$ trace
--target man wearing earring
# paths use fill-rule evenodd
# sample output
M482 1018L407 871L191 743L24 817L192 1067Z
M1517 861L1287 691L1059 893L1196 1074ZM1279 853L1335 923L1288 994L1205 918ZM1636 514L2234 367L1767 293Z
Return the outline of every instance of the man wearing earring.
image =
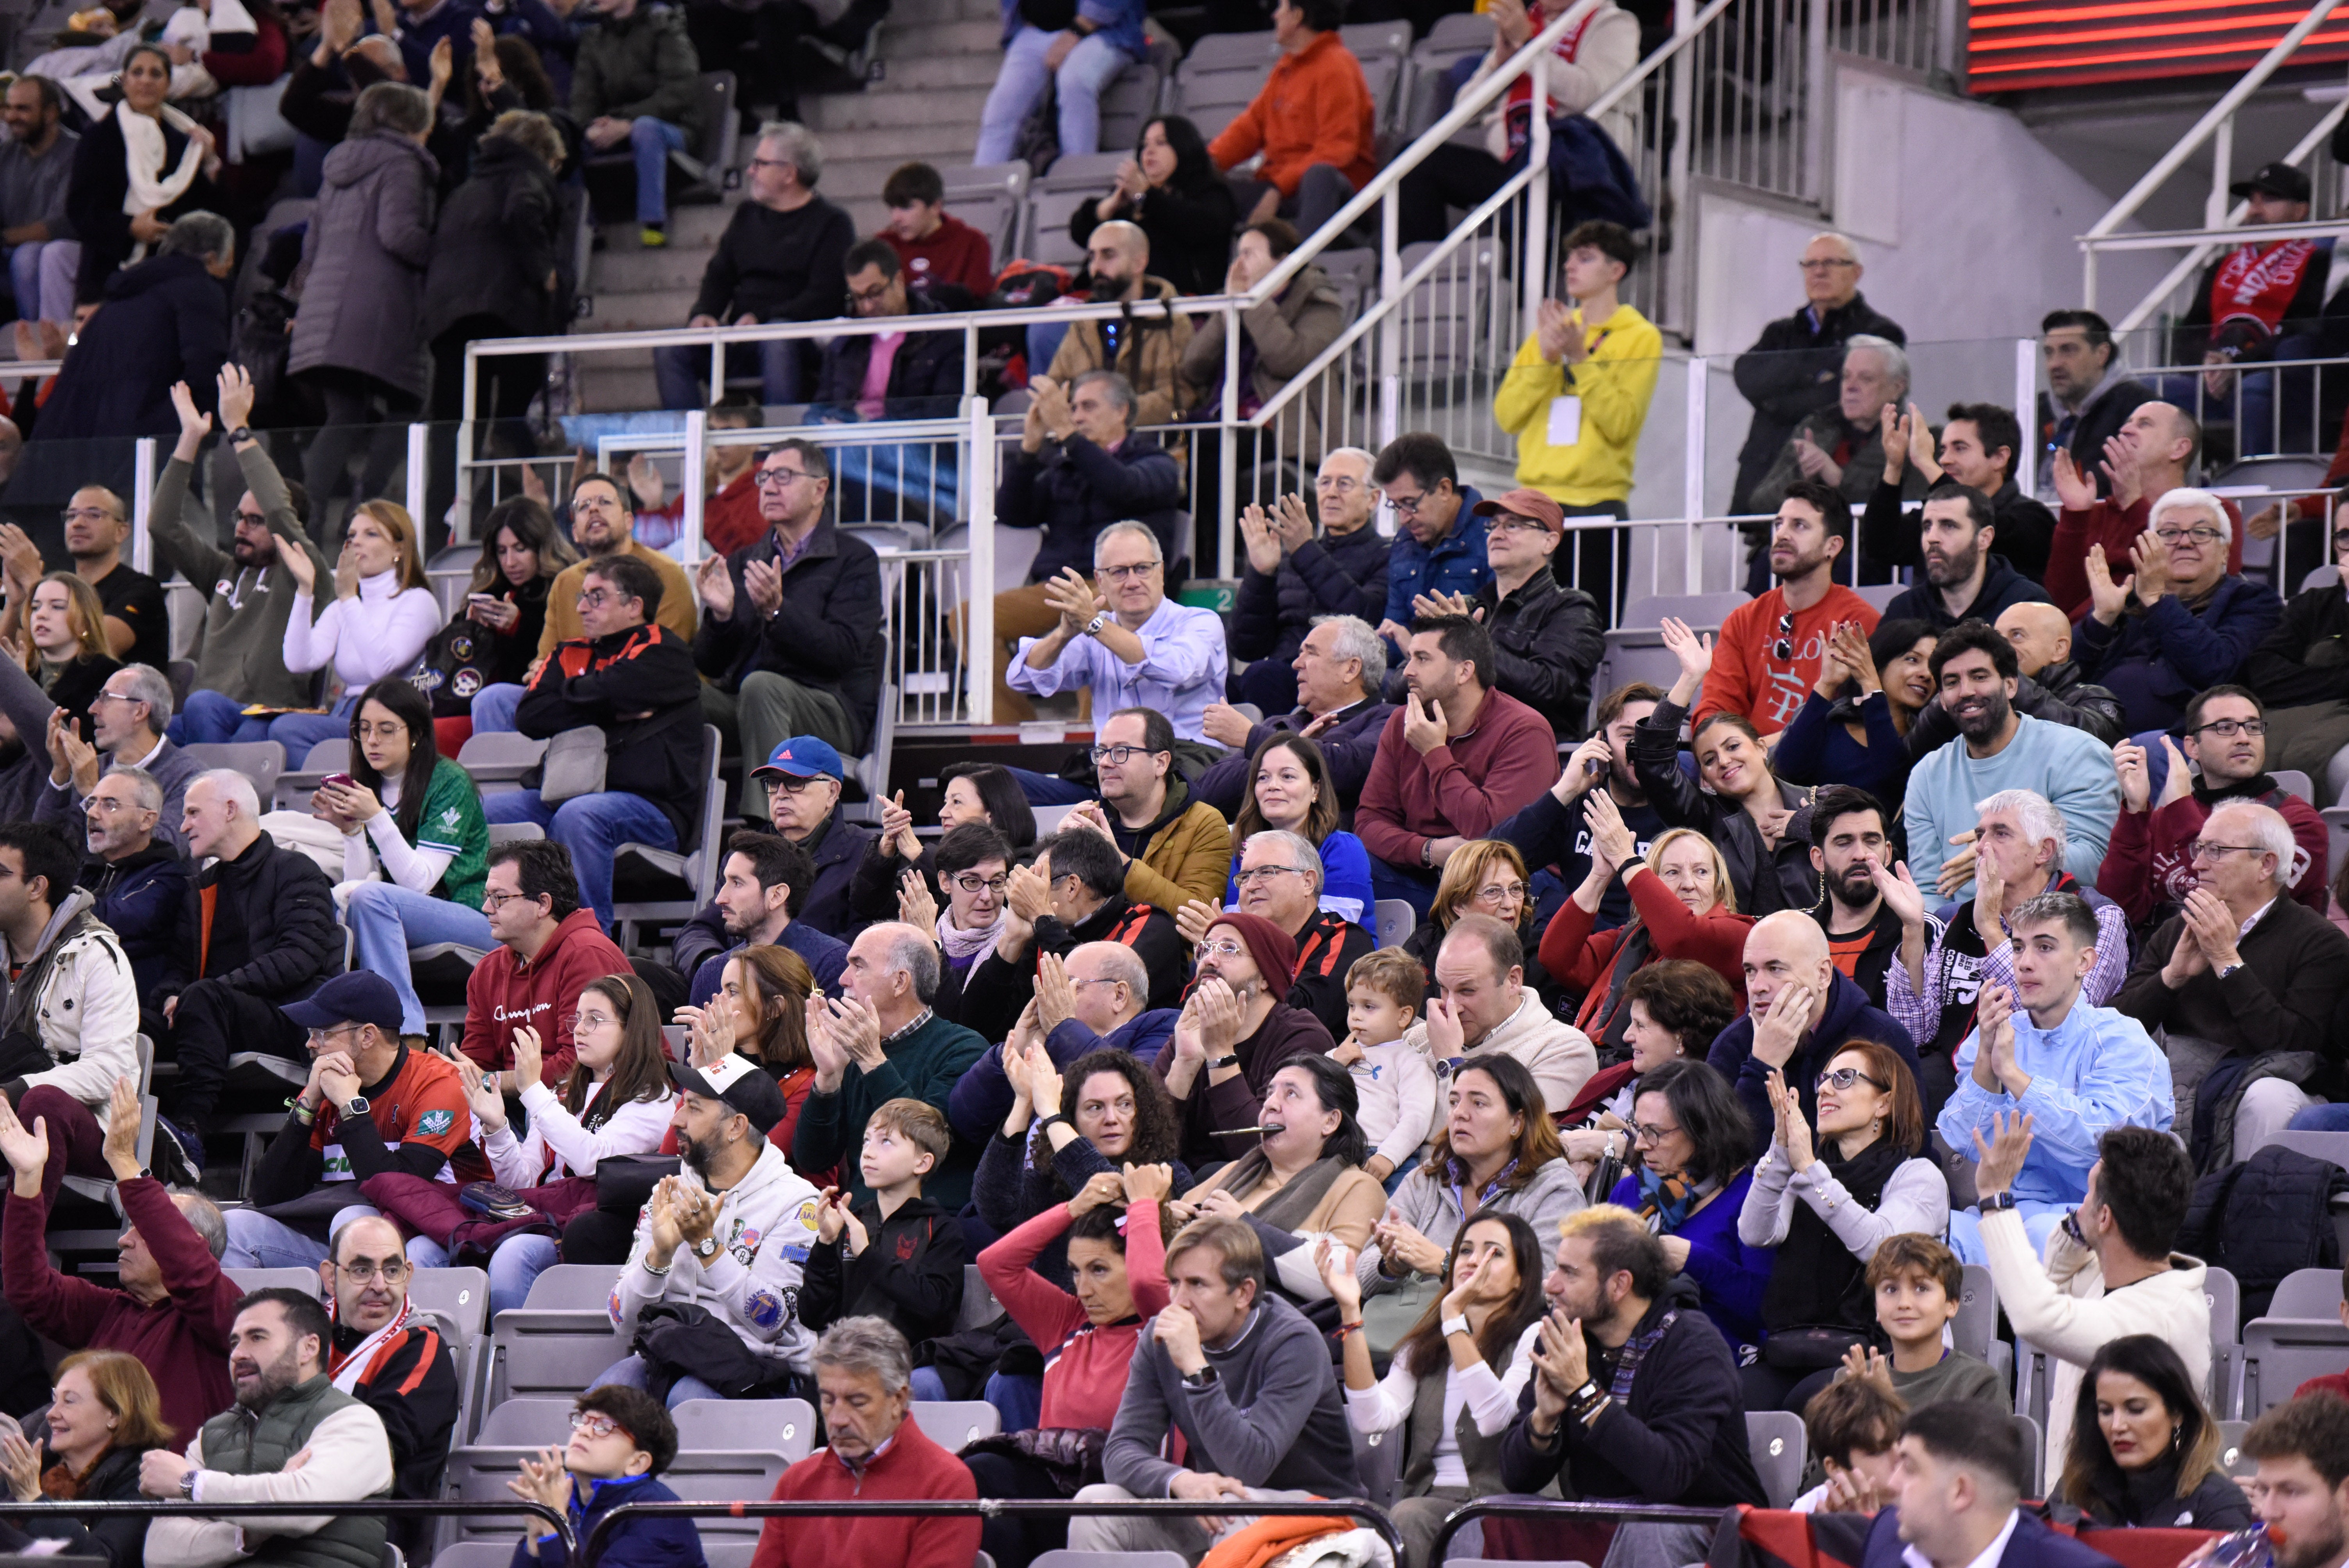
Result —
M396 1476L392 1495L400 1498L433 1498L452 1440L460 1393L450 1346L437 1326L419 1314L409 1294L414 1270L404 1253L399 1227L387 1217L368 1216L345 1222L331 1237L329 1256L319 1264L320 1283L333 1326L326 1367L334 1386L375 1409L389 1439ZM418 1526L419 1544L429 1523L415 1519L394 1523L395 1541L405 1524Z

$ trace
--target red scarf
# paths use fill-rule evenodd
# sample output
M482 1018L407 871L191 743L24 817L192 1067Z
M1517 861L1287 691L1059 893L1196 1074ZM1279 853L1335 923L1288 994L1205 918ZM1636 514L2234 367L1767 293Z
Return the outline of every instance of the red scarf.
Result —
M2314 240L2294 238L2264 246L2242 244L2230 253L2214 276L2209 306L2214 329L2232 320L2257 320L2271 337L2277 334L2312 260L2320 253Z
M1523 152L1529 138L1529 106L1532 94L1532 77L1529 70L1510 84L1505 98L1508 155L1513 160ZM1556 58L1571 64L1574 60L1581 39L1599 10L1595 6L1560 36L1551 50ZM1531 26L1537 36L1549 22L1540 0L1528 0L1526 10ZM1556 115L1559 104L1554 95L1546 100L1549 113Z

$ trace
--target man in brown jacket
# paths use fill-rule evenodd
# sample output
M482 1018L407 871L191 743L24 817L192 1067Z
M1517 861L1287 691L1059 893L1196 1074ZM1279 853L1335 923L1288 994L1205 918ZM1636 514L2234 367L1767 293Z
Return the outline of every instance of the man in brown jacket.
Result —
M1178 293L1170 282L1148 273L1149 242L1142 229L1129 222L1115 221L1099 225L1089 242L1089 272L1095 303L1123 302L1130 308L1112 321L1078 321L1070 325L1046 372L1057 385L1067 387L1087 371L1111 368L1124 375L1137 396L1136 428L1168 425L1187 407L1188 398L1179 376L1180 363L1194 332L1190 318L1174 314L1172 304Z

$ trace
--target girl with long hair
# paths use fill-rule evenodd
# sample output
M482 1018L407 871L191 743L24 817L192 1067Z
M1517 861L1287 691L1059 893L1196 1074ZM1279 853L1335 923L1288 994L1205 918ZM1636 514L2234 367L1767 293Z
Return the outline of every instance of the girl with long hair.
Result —
M104 608L94 588L72 573L49 573L36 580L27 594L21 633L23 666L87 740L88 710L108 679L123 665L110 655L104 629Z
M1882 620L1872 633L1863 633L1856 621L1836 626L1813 689L1783 732L1773 760L1778 775L1788 782L1816 786L1840 783L1866 789L1897 812L1911 762L1905 742L1911 725L1935 695L1930 663L1939 635L1921 619Z
M271 722L268 737L285 745L289 762L298 767L313 744L344 734L357 693L378 680L409 673L442 624L438 600L427 585L414 524L403 506L378 500L361 502L349 521L331 584L320 584L306 552L284 551L279 557L298 590L285 634L283 650L286 669L302 674L331 665L344 694L326 714L288 713ZM314 610L314 597L322 587L330 587L335 598L321 611Z
M1462 1228L1444 1264L1443 1291L1395 1349L1386 1377L1377 1378L1362 1323L1361 1287L1350 1256L1325 1238L1316 1243L1314 1258L1339 1312L1349 1418L1353 1429L1369 1437L1402 1428L1401 1498L1390 1510L1405 1542L1407 1568L1432 1568L1430 1552L1444 1518L1469 1499L1506 1491L1499 1466L1500 1439L1516 1418L1519 1396L1532 1370L1530 1336L1546 1312L1542 1284L1549 1264L1534 1227L1516 1213L1481 1213Z
M495 943L482 907L490 839L477 788L460 765L439 755L429 700L412 683L392 676L369 685L348 715L350 759L347 782L330 777L313 795L310 812L343 834L347 922L353 933L357 964L390 980L401 999L403 1033L423 1033L424 1009L413 985L409 951L446 942L484 951Z
M495 505L485 522L481 552L469 582L466 605L441 633L432 663L450 677L431 693L437 717L469 717L472 695L488 684L521 684L537 652L545 620L549 590L554 576L579 558L543 502L528 497L512 497Z
M514 1068L529 1125L526 1138L515 1137L498 1088L468 1060L462 1064L470 1102L484 1134L482 1146L501 1183L519 1190L574 1177L592 1177L604 1158L654 1152L664 1141L678 1098L669 1076L657 1002L644 981L630 974L604 975L583 986L572 1031L577 1057L558 1094L541 1082L541 1036L527 1026L513 1030ZM524 1305L533 1280L558 1259L554 1238L535 1233L507 1236L492 1253L489 1265L492 1314Z
M1095 201L1080 202L1071 214L1069 233L1076 245L1082 250L1100 223L1118 219L1138 224L1150 241L1149 270L1185 294L1214 294L1222 289L1238 214L1230 186L1217 174L1200 131L1188 119L1179 116L1156 116L1144 123L1131 160L1121 168L1109 192Z
M732 1052L760 1064L774 1078L786 1103L786 1115L769 1134L769 1141L790 1155L799 1116L812 1088L816 1071L806 1037L805 1005L817 989L813 975L801 956L776 944L757 944L730 955L722 969L719 991L705 1008L678 1008L675 1020L688 1026L688 1060L696 1067L709 1066Z
M2185 1365L2173 1346L2153 1335L2130 1335L2108 1341L2095 1352L2082 1377L2058 1491L2060 1500L2097 1525L2230 1531L2248 1528L2254 1521L2242 1490L2220 1467L2220 1434Z
M1358 837L1339 828L1340 814L1338 794L1322 751L1315 740L1295 734L1282 734L1268 739L1256 750L1249 766L1252 785L1243 799L1233 830L1232 881L1227 882L1226 908L1238 907L1237 872L1246 841L1257 832L1277 830L1296 832L1316 846L1325 872L1319 906L1359 924L1372 909L1369 856Z

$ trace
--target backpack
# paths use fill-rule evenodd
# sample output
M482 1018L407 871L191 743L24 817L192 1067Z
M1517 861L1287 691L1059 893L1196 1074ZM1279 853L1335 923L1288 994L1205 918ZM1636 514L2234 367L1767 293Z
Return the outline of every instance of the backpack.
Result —
M2337 1165L2275 1144L2257 1150L2251 1159L2198 1181L2176 1246L2214 1267L2225 1267L2240 1282L2243 1321L2263 1315L2280 1282L2296 1269L2340 1267L2340 1246L2331 1214L2332 1199L2349 1190L2349 1174Z

